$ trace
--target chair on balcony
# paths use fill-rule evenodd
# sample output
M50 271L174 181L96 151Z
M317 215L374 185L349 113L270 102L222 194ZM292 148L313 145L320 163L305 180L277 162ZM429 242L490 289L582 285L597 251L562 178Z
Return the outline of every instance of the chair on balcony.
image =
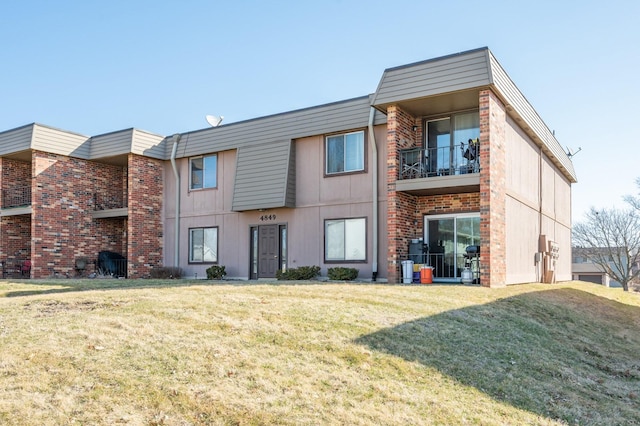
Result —
M421 151L420 149L414 149L403 152L403 157L401 175L401 179L411 179L420 178L424 176L424 168Z

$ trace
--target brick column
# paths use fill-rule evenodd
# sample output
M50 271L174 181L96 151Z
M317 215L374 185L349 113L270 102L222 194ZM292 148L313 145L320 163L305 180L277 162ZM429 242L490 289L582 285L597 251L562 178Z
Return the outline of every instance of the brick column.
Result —
M505 220L506 204L505 191L506 187L505 134L506 116L505 107L496 95L490 90L482 90L479 95L480 113L480 191L481 281L482 286L501 287L506 286L506 237Z
M128 267L128 277L133 278L140 278L149 276L152 268L161 264L163 255L162 249L163 239L162 207L163 193L163 169L161 160L130 154L128 161L128 229L127 257L129 262Z
M416 221L416 197L396 191L395 183L399 175L400 157L399 150L416 147L416 133L412 130L417 120L394 104L387 109L387 198L388 220L387 224L388 238L387 273L389 283L396 283L401 282L402 274L400 262L408 258L408 246L410 238L415 238Z

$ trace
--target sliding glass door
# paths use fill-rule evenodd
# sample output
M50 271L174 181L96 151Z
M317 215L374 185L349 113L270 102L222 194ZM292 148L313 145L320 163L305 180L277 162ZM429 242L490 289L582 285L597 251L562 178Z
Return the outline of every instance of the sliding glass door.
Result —
M480 245L480 219L479 214L462 214L458 215L432 215L424 217L424 228L425 232L424 239L429 245L429 265L434 267L434 278L444 281L456 282L460 280L462 271L466 265L464 255L468 246Z

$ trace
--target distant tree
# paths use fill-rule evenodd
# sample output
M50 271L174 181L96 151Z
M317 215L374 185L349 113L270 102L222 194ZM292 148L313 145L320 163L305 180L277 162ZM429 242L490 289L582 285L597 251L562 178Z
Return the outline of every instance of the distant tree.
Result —
M620 283L625 291L629 291L629 284L640 275L640 271L636 266L639 260L638 255L640 248L640 209L634 208L630 200L627 200L633 208L621 209L614 208L599 210L592 208L586 213L584 221L574 225L572 231L573 245L582 248L582 252L587 259L598 266L612 278ZM636 205L640 208L640 199Z

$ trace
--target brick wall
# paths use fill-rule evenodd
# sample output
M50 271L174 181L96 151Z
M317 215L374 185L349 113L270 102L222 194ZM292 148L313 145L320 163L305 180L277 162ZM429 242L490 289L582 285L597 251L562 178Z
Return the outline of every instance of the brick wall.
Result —
M482 167L480 173L480 203L481 235L482 247L480 259L481 269L481 284L493 287L501 287L506 285L506 234L505 225L506 203L505 195L506 183L506 169L505 136L506 116L505 107L494 93L489 90L482 90L480 94L480 163Z
M31 252L31 219L30 215L18 215L2 217L0 221L0 245L0 260L4 261L11 260L25 260L30 258Z
M95 207L95 190L122 190L123 175L126 174L122 167L97 163L38 151L32 153L32 171L33 175L32 194L31 246L32 276L36 278L43 278L55 275L60 276L76 276L75 261L77 257L86 257L90 260L94 260L99 252L105 250L113 251L126 255L123 249L126 245L125 219L93 219L92 212Z
M479 211L480 207L480 193L469 193L449 194L425 196L418 198L417 209L418 217L420 221L421 228L423 215L447 214L470 213Z
M410 239L415 238L416 226L416 197L408 194L396 192L395 183L399 176L400 156L400 150L420 146L419 132L413 130L414 125L420 127L418 119L394 105L389 107L387 111L387 170L386 177L387 181L388 237L388 244L387 267L388 282L396 283L401 281L401 260L406 259L408 255L408 247Z
M31 178L31 162L19 161L6 158L0 158L0 166L2 170L1 177L1 186L2 190L10 189L15 187L30 186Z
M161 265L163 253L162 251L163 243L162 209L163 196L162 161L136 155L130 153L128 161L129 166L128 181L129 190L128 195L128 239L129 278L147 277L154 266Z
M29 259L31 251L31 217L27 215L20 215L16 216L8 216L0 218L0 261ZM31 163L4 158L0 158L0 185L3 207L6 207L5 201L10 205L18 203L23 199L27 203L31 192Z

